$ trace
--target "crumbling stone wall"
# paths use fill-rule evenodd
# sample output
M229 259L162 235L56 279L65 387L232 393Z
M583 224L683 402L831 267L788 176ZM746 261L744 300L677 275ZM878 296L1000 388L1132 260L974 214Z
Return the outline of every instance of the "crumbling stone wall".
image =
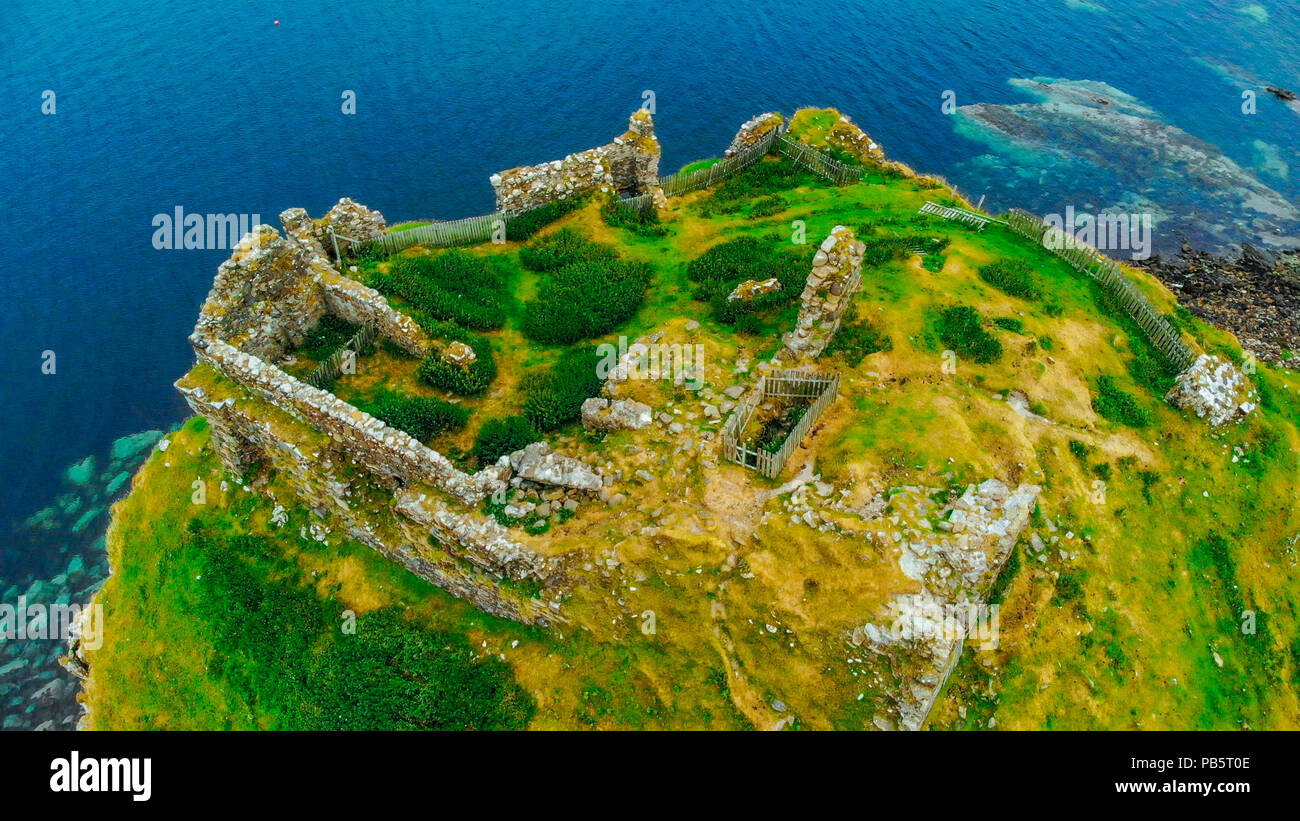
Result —
M742 124L723 156L727 158L744 151L758 144L771 132L781 127L784 121L783 117L780 113L768 112L756 116Z
M850 637L850 644L879 656L884 666L899 678L898 686L889 688L890 715L876 715L875 724L881 729L920 730L959 659L966 639L965 624L958 622L955 636L947 633L934 623L934 615L946 609L962 610L983 603L1029 521L1042 489L1038 485L1022 484L1013 489L996 479L969 486L963 495L935 515L941 520L940 531L913 529L901 543L900 568L906 576L921 583L920 593L896 598L890 611L877 621L856 628Z
M269 464L288 480L300 505L423 578L493 614L537 625L560 620L557 601L540 602L500 588L501 579L535 580L556 597L565 578L561 559L544 557L512 539L508 530L475 509L488 495L528 481L589 490L602 484L601 477L573 459L539 451L517 465L508 460L470 475L406 433L390 427L331 394L290 376L270 361L294 348L325 313L377 328L381 334L415 355L438 352L457 362L472 360L474 352L462 343L430 339L414 321L392 308L379 293L338 273L324 250L321 221L312 221L302 209L289 209L281 215L285 236L262 224L249 234L221 268L190 339L201 365L176 384L194 411L208 419L214 445L227 471L246 476L254 466ZM332 213L335 225L357 220L382 231L383 216L345 199ZM364 233L353 224L351 237Z
M860 285L865 244L857 240L852 230L843 226L836 226L822 243L813 260L813 268L803 292L795 329L784 337L781 357L796 363L813 359L821 355L837 330L852 296Z
M511 212L528 210L559 200L564 200L590 190L601 190L629 194L651 193L657 190L661 147L654 133L652 117L647 111L639 109L630 116L628 131L608 144L569 155L562 159L531 166L522 166L492 174L490 181L496 193L496 211Z
M296 505L311 511L321 524L312 529L324 539L336 531L368 546L417 575L493 615L543 627L563 619L556 602L545 602L500 588L500 578L537 580L555 597L563 590L566 575L561 560L541 556L511 540L505 529L483 515L454 512L443 502L411 489L371 505L349 467L353 454L329 437L285 415L279 416L241 393L230 383L226 392L209 384L206 388L187 376L176 385L194 411L208 420L212 438L227 470L241 472L254 462L267 462L291 486Z
M230 258L220 266L195 328L195 336L223 339L238 348L262 359L277 357L301 343L307 333L326 312L324 297L317 285L321 274L330 271L329 266L319 258L313 259L300 245L285 240L270 226L258 225L236 245Z
M393 309L378 292L352 279L330 272L321 276L319 281L328 313L355 325L371 324L377 328L380 334L416 357L423 357L434 345L418 324L409 317Z
M443 456L402 431L392 428L331 394L293 378L277 367L218 340L200 338L194 343L201 360L208 362L223 374L261 398L328 435L370 471L391 478L397 486L423 481L471 505L477 505L488 494L505 486L494 475L484 472L471 476L462 472Z
M346 256L353 247L377 240L385 233L387 226L382 214L345 197L340 199L320 220L311 220L304 208L289 208L280 215L281 224L290 240L298 243L313 256L320 256L338 262L335 252L336 243L339 252Z

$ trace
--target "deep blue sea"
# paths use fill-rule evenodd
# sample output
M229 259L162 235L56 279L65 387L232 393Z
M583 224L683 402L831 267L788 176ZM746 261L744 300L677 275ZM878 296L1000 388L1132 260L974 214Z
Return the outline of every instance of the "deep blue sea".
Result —
M959 104L1024 102L1007 80L1035 76L1103 81L1134 96L1251 170L1272 162L1268 184L1296 200L1289 165L1300 149L1300 118L1265 95L1256 118L1240 116L1241 77L1300 89L1300 13L1291 2L1122 2L1118 0L844 0L593 2L570 0L446 3L417 2L343 3L289 0L238 2L6 0L0 19L0 306L0 540L0 575L59 573L55 545L10 536L19 522L65 491L64 469L90 454L104 464L109 443L125 434L175 425L187 412L171 385L193 361L186 339L224 250L154 250L152 217L162 212L255 213L273 225L280 210L300 204L317 217L344 194L382 211L389 220L462 217L492 210L491 172L548 159L610 140L652 90L665 174L692 159L719 154L743 120L760 111L832 104L855 118L894 158L947 177L975 197L985 184L968 162L990 148L958 136L940 110L942 91L953 90ZM343 91L356 92L356 116L341 113ZM44 351L56 353L56 373L42 374ZM55 93L56 114L42 114L44 91ZM102 515L84 533L104 530Z

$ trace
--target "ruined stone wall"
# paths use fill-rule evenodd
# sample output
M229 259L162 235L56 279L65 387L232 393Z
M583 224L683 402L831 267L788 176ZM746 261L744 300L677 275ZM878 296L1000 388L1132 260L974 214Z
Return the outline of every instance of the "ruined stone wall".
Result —
M324 435L286 419L276 419L263 407L250 406L250 400L232 393L221 396L185 378L177 386L195 413L207 418L213 439L226 469L241 472L254 462L266 462L291 486L295 504L311 511L320 523L312 527L312 536L327 541L333 533L343 533L441 588L491 614L524 623L546 626L563 619L556 602L544 602L501 586L501 579L534 579L556 598L565 579L560 561L540 556L512 541L503 527L482 515L453 512L442 503L410 492L372 504L347 470L352 456Z
M813 267L803 293L795 329L784 337L781 356L797 363L818 357L826 348L839 326L853 294L860 285L865 245L856 239L853 230L837 225L821 245L813 260Z
M337 316L354 325L370 324L375 326L381 335L416 357L422 357L432 348L432 342L415 321L392 308L381 294L354 280L331 272L322 276L319 281L328 313Z
M724 153L722 157L727 158L744 151L760 143L771 132L781 127L784 121L783 115L772 111L755 116L740 126L737 133Z
M650 193L657 189L661 147L654 133L651 115L640 108L630 116L628 131L609 144L571 154L560 160L509 169L492 175L490 181L496 193L496 210L514 212L527 210L593 190L635 194Z
M251 392L329 436L369 470L391 478L398 484L427 483L470 505L477 505L488 494L505 486L495 475L485 471L471 476L459 470L443 456L402 431L392 428L331 394L295 379L275 366L219 340L199 338L193 341L200 358Z
M313 259L300 245L285 240L269 225L257 225L235 248L231 257L220 266L195 328L195 335L225 340L236 347L262 359L274 358L297 346L326 312L326 304L317 280L331 268L321 259Z

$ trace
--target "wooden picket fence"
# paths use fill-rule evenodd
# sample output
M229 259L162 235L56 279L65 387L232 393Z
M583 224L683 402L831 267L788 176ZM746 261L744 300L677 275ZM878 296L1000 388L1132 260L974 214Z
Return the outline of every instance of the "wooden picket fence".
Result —
M343 368L349 357L355 358L370 347L378 339L379 331L376 325L369 323L362 325L350 340L317 367L304 381L314 387L324 390L343 373Z
M760 141L730 157L721 160L709 167L688 172L680 172L659 178L659 185L666 196L677 196L709 187L738 172L754 164L769 152L775 140L782 138L789 126L787 121L765 135Z
M777 477L793 452L838 392L840 377L838 373L828 375L811 371L795 370L778 370L760 378L750 397L741 403L728 419L722 430L723 457L756 471L769 478ZM816 398L777 452L767 452L740 440L741 435L763 401L771 397Z
M1119 263L1086 246L1065 247L1063 242L1061 249L1047 248L1074 268L1097 281L1123 308L1142 330L1152 344L1181 371L1191 366L1197 357L1196 353L1138 289L1123 271ZM1045 247L1044 240L1051 229L1042 219L1022 209L1014 208L1005 215L1007 225L1017 233Z
M846 185L861 182L864 173L864 169L837 161L827 154L783 135L776 142L778 151L806 169L821 176L836 185Z
M516 215L505 212L495 212L490 214L434 223L385 234L372 244L386 254L393 254L415 245L441 247L482 243L491 239L494 230L500 227L502 231L506 222Z

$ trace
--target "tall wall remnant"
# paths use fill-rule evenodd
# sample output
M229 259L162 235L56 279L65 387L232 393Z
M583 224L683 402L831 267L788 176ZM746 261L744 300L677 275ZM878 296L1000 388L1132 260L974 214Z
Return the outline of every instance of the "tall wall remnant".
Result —
M755 116L740 126L737 133L722 156L728 158L744 151L760 143L771 132L781 127L784 121L783 115L772 111Z
M657 191L661 147L655 134L651 114L643 109L639 109L630 116L628 130L608 144L569 155L562 159L531 166L522 166L492 174L490 181L496 193L496 210L503 212L525 211L559 200L564 200L590 190L600 189L623 195L640 195Z
M836 226L822 243L813 260L813 267L803 293L795 329L784 337L781 357L796 361L816 359L824 351L837 330L852 296L860 285L865 244L857 240L852 230L843 226Z

